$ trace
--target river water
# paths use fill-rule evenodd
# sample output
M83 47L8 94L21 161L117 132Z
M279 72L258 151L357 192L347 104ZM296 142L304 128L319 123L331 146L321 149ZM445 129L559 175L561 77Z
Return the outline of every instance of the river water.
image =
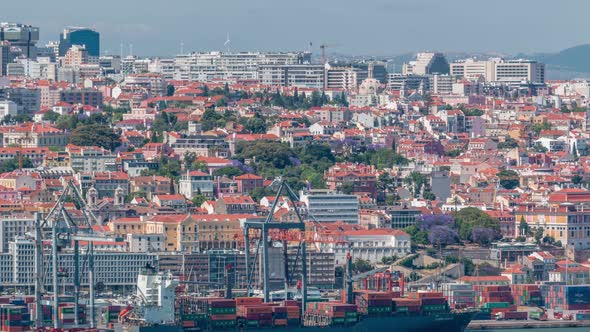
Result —
M497 332L533 332L531 331L540 332L590 332L590 327L557 327L555 328L534 328L512 329L495 329L475 330L471 330L467 329L466 331L474 331Z

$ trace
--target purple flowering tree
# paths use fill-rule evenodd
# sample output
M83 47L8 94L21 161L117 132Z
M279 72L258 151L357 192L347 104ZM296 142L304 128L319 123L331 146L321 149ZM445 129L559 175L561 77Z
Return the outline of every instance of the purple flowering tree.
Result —
M472 230L471 239L472 241L481 245L488 245L494 240L499 237L496 231L490 228L482 227L476 227Z
M458 242L459 236L456 231L447 226L442 226L438 225L433 227L429 230L428 235L429 242L433 245L440 247L456 243Z
M437 214L433 215L423 215L420 222L420 230L429 232L433 227L438 226L442 226L452 228L454 223L454 219L452 215L446 214Z

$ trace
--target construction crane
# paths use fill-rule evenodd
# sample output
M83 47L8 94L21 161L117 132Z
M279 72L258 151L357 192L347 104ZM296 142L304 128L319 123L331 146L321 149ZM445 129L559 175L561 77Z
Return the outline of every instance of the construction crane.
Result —
M47 292L45 288L45 270L42 266L46 263L51 266L53 299L52 303L53 321L53 328L57 330L62 328L58 317L59 299L59 290L58 279L60 271L58 261L60 251L64 248L73 246L74 262L74 274L73 283L74 287L75 325L79 327L79 319L78 315L80 294L80 241L87 241L86 259L88 263L89 305L90 327L95 328L95 303L94 254L93 241L117 242L123 239L108 237L104 234L96 233L91 226L96 225L96 218L83 199L77 187L70 180L62 193L48 214L43 218L40 213L36 213L35 231L33 235L35 240L35 262L34 267L36 312L35 319L36 329L43 328L42 310L43 294ZM82 213L83 220L81 224L76 223L66 208L66 203L71 200L75 202ZM43 243L51 242L50 257L52 261L46 262Z
M322 43L320 46L321 51L322 63L324 66L327 62L326 53L326 48L331 48L339 46L340 45L334 44L330 44Z

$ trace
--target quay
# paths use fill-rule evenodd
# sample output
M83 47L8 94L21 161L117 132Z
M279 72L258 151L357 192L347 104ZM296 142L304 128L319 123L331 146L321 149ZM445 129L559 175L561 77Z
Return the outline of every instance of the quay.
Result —
M501 329L543 328L575 327L590 327L590 321L587 320L583 321L567 320L550 320L546 321L528 320L507 320L503 321L489 320L474 320L467 326L466 330L478 330Z

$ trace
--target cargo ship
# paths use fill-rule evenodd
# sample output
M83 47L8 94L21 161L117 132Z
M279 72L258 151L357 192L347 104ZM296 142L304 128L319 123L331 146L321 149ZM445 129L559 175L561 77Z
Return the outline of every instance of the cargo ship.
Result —
M278 329L295 332L338 331L368 332L393 329L397 332L430 332L434 330L449 332L463 332L475 314L474 310L452 310L441 292L419 292L411 293L402 298L400 292L374 291L365 290L346 292L346 298L341 301L315 302L308 302L304 310L301 301L293 300L265 303L258 297L237 297L231 298L195 297L187 295L176 295L175 290L178 283L171 274L158 272L153 269L144 269L138 276L137 290L132 302L128 306L119 308L115 314L107 312L106 328L117 331L150 332L162 331L175 332L220 331L256 331Z

